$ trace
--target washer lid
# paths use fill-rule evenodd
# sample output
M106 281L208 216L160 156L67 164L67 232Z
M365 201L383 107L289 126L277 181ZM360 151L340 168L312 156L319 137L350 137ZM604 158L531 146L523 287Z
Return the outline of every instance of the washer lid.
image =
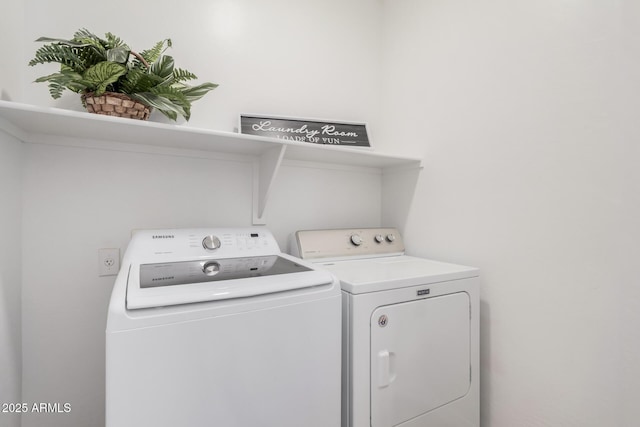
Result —
M399 288L474 277L478 276L480 272L477 268L434 261L405 255L397 256L349 260L343 261L319 263L340 279L342 289L350 293L355 294L387 290Z
M282 254L276 255L240 258L212 258L184 261L144 264L132 264L129 273L127 288L126 305L127 309L149 308L199 302L249 297L329 284L333 283L333 277L328 272L315 269L313 265L303 264L293 257Z

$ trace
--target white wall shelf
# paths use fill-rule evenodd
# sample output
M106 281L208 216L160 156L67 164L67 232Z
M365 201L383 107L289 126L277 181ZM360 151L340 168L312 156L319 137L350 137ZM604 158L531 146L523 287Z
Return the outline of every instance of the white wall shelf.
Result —
M54 108L42 107L0 100L0 128L24 142L42 142L42 135L123 143L136 145L207 151L248 156L255 158L256 172L254 182L254 224L265 224L264 213L270 192L283 159L296 160L374 168L385 170L401 168L421 168L421 159L380 153L372 150L311 144L186 126L125 119Z

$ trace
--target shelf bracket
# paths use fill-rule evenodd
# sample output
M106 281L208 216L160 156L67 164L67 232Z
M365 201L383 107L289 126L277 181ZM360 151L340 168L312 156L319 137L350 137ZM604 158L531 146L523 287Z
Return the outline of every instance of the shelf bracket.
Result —
M270 193L276 178L277 173L282 162L287 146L283 146L270 148L261 155L253 164L253 225L266 225L266 220L265 210Z

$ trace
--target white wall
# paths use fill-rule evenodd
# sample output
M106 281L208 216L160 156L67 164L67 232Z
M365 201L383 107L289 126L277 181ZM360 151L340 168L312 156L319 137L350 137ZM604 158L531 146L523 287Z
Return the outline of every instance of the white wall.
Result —
M289 251L291 234L298 230L322 228L376 227L381 225L381 191L382 177L379 171L365 168L342 167L338 165L315 165L305 162L286 161L277 178L277 184L269 199L268 214L268 226L277 238L282 250Z
M21 402L21 376L22 370L21 343L21 234L22 192L22 171L23 155L21 143L0 130L0 295L0 403L12 403ZM20 415L15 413L0 412L0 426L15 427L19 426Z
M71 403L71 414L29 414L22 417L22 427L98 426L104 423L104 332L108 300L114 277L97 277L97 249L108 247L125 248L132 228L251 225L252 164L245 159L225 160L205 153L189 152L176 156L174 150L142 149L113 144L82 148L64 146L72 141L48 140L50 144L25 144L23 235L23 380L22 401L29 402ZM21 63L27 63L38 45L30 41L42 35L68 37L81 26L101 34L111 30L135 47L147 48L160 39L172 37L177 65L193 71L202 79L217 82L221 86L194 105L190 126L233 130L240 112L250 112L363 121L375 124L377 118L380 47L378 42L381 17L379 3L366 0L311 2L198 0L178 9L166 2L111 2L110 8L126 10L118 19L105 19L104 14L84 15L79 22L74 11L87 9L84 1L66 0L54 4L40 0L22 0L27 20L23 21L26 42ZM328 169L307 163L287 162L280 173L267 210L268 223L284 250L289 234L297 229L380 224L381 176L370 169L340 168ZM46 85L29 83L56 67L25 67L18 70L23 79L22 96L14 101L80 110L76 96L51 101Z
M385 2L385 112L384 145L403 151L424 153L426 161L408 219L386 209L383 221L399 221L403 226L409 250L415 254L479 266L482 270L482 422L485 427L542 426L635 427L640 419L638 380L640 376L640 292L636 269L640 251L640 129L638 125L640 12L637 2L490 0L486 1L394 0Z
M2 56L2 67L0 67L0 100L20 100L23 94L23 88L21 70L25 67L22 46L25 35L24 30L24 6L22 1L13 1L11 2L4 2L2 6L2 14L0 14L0 53Z

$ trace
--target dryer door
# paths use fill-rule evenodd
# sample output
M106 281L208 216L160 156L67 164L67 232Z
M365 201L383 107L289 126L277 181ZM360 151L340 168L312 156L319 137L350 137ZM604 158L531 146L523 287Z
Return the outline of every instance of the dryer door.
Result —
M419 416L465 395L470 388L470 299L466 292L379 307L373 313L371 319L371 425L375 427L390 427Z

